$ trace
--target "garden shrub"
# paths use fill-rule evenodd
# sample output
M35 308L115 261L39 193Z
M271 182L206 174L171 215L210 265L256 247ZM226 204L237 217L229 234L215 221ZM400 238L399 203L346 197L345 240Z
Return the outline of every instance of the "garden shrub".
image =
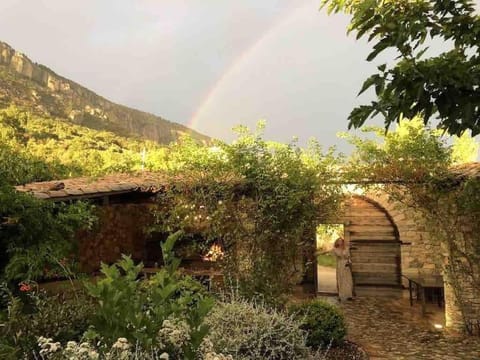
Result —
M0 358L5 359L11 358L16 360L22 354L31 354L37 347L37 337L42 336L52 337L60 341L79 340L88 327L92 314L95 310L92 302L83 294L79 293L74 299L63 299L60 295L50 296L42 292L32 292L28 294L29 307L25 306L21 299L10 293L6 310L0 314Z
M55 341L51 338L39 337L38 344L40 349L38 353L39 357L43 360L124 360L130 359L145 360L183 360L184 358L180 355L165 351L155 348L148 350L143 349L137 345L133 345L124 338L119 338L108 350L103 352L89 342L85 342L79 343L74 341L70 341L65 345ZM208 341L204 341L196 360L234 360L231 356L215 353L212 349L212 345Z
M344 316L336 306L321 300L314 300L306 303L291 306L289 312L301 322L301 328L307 332L307 345L312 348L321 348L333 345L339 345L343 340L346 335L346 326Z
M212 342L216 351L231 355L237 360L270 359L274 360L289 359L306 359L308 354L305 332L300 328L301 322L286 313L268 308L263 305L255 304L242 300L232 300L228 302L219 302L207 317L206 321L210 328L209 338Z
M173 246L182 233L176 233L168 237L162 248L164 266L158 273L146 280L140 280L143 264L135 265L130 257L124 255L122 259L112 266L102 265L101 271L105 277L94 284L86 284L89 294L97 300L98 308L94 315L92 328L86 335L88 339L99 340L107 346L111 346L119 338L126 338L129 342L147 350L155 348L162 348L173 351L170 346L159 339L159 332L168 325L186 327L189 331L178 338L181 343L181 359L194 359L209 328L202 322L213 305L213 299L206 295L201 286L191 279L187 280L177 272L180 260L173 255Z

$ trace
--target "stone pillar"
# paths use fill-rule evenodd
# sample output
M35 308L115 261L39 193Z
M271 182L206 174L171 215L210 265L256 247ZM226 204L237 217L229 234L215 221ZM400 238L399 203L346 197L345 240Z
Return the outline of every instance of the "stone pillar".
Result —
M445 280L444 294L445 292L445 312L446 328L448 328L457 331L464 331L464 325L462 315L460 310L457 305L455 296L454 291L451 285Z

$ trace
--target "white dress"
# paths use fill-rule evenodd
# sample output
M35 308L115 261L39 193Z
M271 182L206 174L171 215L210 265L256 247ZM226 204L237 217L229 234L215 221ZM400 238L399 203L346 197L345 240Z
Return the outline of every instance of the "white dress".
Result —
M348 299L353 297L353 283L351 267L350 254L349 249L335 248L331 251L336 257L336 270L337 286L338 294L340 301L344 301Z

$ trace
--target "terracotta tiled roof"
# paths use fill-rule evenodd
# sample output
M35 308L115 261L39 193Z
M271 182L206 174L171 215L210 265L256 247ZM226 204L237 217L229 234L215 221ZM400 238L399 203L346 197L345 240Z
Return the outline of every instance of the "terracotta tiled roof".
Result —
M43 199L50 199L58 201L71 199L92 198L115 194L119 194L133 192L156 193L161 189L164 178L161 174L157 173L142 172L135 174L114 174L95 178L87 177L32 183L16 187L17 191L32 193L36 198Z
M468 178L479 178L480 176L480 162L474 162L470 163L462 164L452 167L451 172L452 175L456 178L460 180L462 180Z
M31 193L36 197L40 199L51 199L57 201L76 199L101 197L107 195L119 194L133 192L156 193L162 189L166 182L166 177L160 173L141 172L134 174L114 174L96 178L90 178L86 177L52 181L32 183L15 187L18 191ZM467 178L480 177L480 162L463 164L452 167L451 174L455 180L461 181ZM229 178L222 181L233 181Z

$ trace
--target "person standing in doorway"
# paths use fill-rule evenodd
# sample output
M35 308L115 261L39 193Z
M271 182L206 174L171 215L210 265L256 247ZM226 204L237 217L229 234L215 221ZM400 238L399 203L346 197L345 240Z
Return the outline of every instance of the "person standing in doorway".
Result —
M338 294L340 301L351 300L353 297L353 282L351 266L351 261L350 252L348 248L344 239L340 237L334 243L333 249L331 251L336 257L336 270L337 286Z

